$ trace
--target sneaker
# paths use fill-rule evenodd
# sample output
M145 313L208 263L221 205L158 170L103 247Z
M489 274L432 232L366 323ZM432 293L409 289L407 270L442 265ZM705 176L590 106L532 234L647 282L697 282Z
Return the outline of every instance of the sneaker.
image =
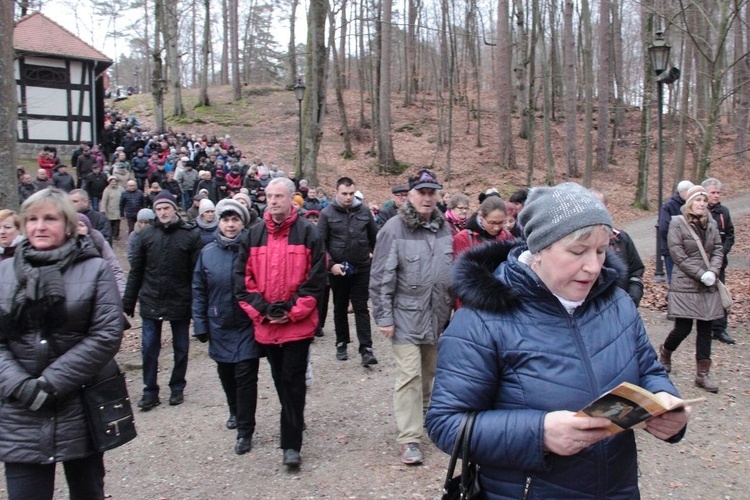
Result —
M366 348L361 356L361 362L363 366L367 366L379 364L377 358L374 356L372 348Z
M734 345L736 342L733 338L728 335L726 331L720 331L722 332L715 333L713 334L713 338L729 345Z
M301 462L301 456L299 451L292 449L285 449L283 453L283 458L282 463L291 469L300 467Z
M169 405L174 406L181 405L184 401L184 396L182 391L174 391L170 396L169 401Z
M159 397L153 397L144 395L138 403L138 407L139 407L141 411L145 412L149 411L157 406L161 403Z
M348 360L347 348L347 344L342 342L342 343L337 344L336 349L336 359L341 361Z
M417 443L409 443L401 446L401 459L402 463L409 465L415 465L423 463L423 456L421 452Z
M226 428L230 430L236 429L237 427L237 419L236 415L231 415L230 413L230 415L226 422Z

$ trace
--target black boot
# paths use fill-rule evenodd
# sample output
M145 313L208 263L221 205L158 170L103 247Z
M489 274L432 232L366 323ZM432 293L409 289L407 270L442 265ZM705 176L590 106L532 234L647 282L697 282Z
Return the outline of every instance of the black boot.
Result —
M737 343L736 342L733 338L729 336L725 330L721 330L723 331L713 333L713 338L729 345L733 345Z

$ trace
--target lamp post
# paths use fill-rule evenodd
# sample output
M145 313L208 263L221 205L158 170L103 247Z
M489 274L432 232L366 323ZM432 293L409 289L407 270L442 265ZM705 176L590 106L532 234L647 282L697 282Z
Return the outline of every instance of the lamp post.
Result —
M657 214L659 214L663 202L662 198L663 194L663 128L662 112L663 98L663 85L664 83L660 77L667 69L671 46L664 41L664 32L656 32L652 44L648 49L652 67L653 70L657 76L657 103L658 109L657 116L658 138L658 201ZM660 240L658 215L657 216L656 245L656 266L654 277L655 281L665 281L663 260L661 253L661 244Z
M294 88L295 95L298 101L298 121L299 125L298 144L298 166L297 175L302 177L302 123L301 114L302 104L306 88L301 77L300 75Z

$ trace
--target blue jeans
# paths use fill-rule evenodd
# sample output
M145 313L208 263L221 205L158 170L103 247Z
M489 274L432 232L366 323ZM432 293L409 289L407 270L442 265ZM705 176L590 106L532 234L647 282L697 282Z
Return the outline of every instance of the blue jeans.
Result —
M667 282L671 284L671 280L674 263L670 255L665 255L664 258L664 264L667 276Z
M100 199L96 197L91 197L90 199L92 211L98 212L99 211L99 207Z
M185 212L193 205L194 190L186 190L182 192L182 207Z
M146 318L142 318L142 352L144 389L143 395L149 397L159 397L159 386L157 382L158 361L161 345L161 338L162 320ZM186 320L177 320L169 321L172 331L173 340L172 340L174 360L174 365L169 383L171 392L182 392L186 385L185 377L187 372L189 343L189 329L190 319Z

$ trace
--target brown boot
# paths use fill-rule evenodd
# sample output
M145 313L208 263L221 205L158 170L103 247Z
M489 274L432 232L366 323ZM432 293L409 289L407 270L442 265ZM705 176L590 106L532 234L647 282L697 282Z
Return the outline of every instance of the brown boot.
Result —
M703 359L697 361L697 369L695 381L696 386L703 388L708 392L714 393L718 392L719 388L717 384L711 379L710 375L711 359Z
M664 368L667 373L671 373L671 355L675 351L667 350L662 343L659 348L659 357L658 355L659 362L661 362Z

